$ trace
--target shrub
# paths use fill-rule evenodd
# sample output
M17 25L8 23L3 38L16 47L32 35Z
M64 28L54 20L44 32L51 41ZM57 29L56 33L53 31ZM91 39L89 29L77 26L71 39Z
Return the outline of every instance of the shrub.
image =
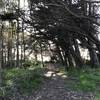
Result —
M86 69L76 70L77 69L68 72L69 78L71 78L69 77L73 78L77 80L71 80L76 82L74 82L75 84L76 85L72 85L73 89L76 89L84 91L96 91L98 85L96 84L99 83L100 83L100 69L89 69L91 68L88 69L84 68ZM71 83L70 84L71 86Z
M38 68L38 69L31 70L27 69L20 68L22 69L18 68L14 68L12 69L8 69L3 71L4 80L3 87L0 91L0 96L9 96L9 97L15 93L16 94L18 92L23 94L28 93L29 93L33 90L38 88L42 82L42 78L41 73L42 71L41 70L43 70ZM35 70L38 70L39 69L40 71L39 72Z

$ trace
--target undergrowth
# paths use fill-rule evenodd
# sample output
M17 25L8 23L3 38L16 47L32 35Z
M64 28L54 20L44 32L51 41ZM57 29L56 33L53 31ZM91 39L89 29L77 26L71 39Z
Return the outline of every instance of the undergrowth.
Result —
M77 91L92 92L95 96L95 100L100 100L100 69L99 68L97 69L86 68L84 69L78 70L74 69L68 72L69 79L70 80L66 82L67 86L71 89L77 90Z
M43 79L42 76L43 68L37 67L33 68L26 68L28 69L24 68L17 68L7 69L3 70L3 74L2 72L3 78L3 84L1 88L0 89L0 96L4 97L7 96L11 96L17 93L24 94L28 94L34 90L38 88L39 88L39 87L41 84Z

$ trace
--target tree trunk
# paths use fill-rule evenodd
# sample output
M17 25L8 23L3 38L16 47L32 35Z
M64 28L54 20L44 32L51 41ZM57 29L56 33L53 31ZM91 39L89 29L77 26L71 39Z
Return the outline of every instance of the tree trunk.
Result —
M80 63L78 64L81 65L77 67L81 67L85 64L84 63L79 50L79 46L77 41L78 40L74 39L74 43L75 51L75 55L77 55L76 58L77 56L77 60L78 58Z
M70 68L74 67L73 59L71 54L69 50L68 55L68 57L69 67L72 67Z
M66 52L64 52L64 58L65 66L65 70L68 71L69 69L68 60Z
M100 65L96 52L93 48L89 48L90 58L92 66L93 67L99 67ZM89 41L90 46L93 47L93 45L91 41Z
M60 48L56 43L57 52L59 56L60 61L61 59L62 64L64 64L64 61L63 56L61 52Z
M17 18L17 42L16 40L17 44L16 43L17 51L17 62L16 60L17 64L17 67L19 67L19 33L20 29L19 24L19 18ZM20 5L20 0L18 0L18 11L19 13Z
M16 60L17 64L16 62L16 67L19 67L19 20L17 20L17 38L16 42L17 54L17 58L16 56L17 60L16 58L17 62Z
M2 85L2 37L3 25L2 25L0 29L0 88Z
M40 41L40 49L41 57L42 67L44 67L43 56L43 54L42 45Z
M9 29L8 38L8 67L11 67L12 65L12 32L11 23L9 21L9 27L10 25Z

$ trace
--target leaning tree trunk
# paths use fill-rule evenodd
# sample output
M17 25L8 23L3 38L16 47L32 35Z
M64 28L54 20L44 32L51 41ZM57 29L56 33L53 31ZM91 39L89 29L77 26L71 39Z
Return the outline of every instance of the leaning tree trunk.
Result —
M100 65L96 52L93 48L90 48L89 47L90 58L90 62L91 60L92 67L99 67ZM89 45L92 47L93 47L93 43L90 41L89 40Z
M74 63L73 58L69 50L68 55L68 59L69 65L71 68L74 67Z
M74 65L78 68L81 68L83 65L83 61L81 59L83 58L80 58L79 54L76 53L73 47L70 47L70 52L72 55L74 59L76 65Z
M74 39L74 43L75 51L75 55L77 55L77 59L78 57L80 64L79 62L79 67L82 67L84 64L83 60L81 56L78 43L76 39Z
M59 61L60 59L62 63L64 66L64 61L63 56L61 52L60 47L56 44L57 52L59 57Z
M67 72L69 70L68 59L66 51L66 49L63 53L64 57L65 69Z

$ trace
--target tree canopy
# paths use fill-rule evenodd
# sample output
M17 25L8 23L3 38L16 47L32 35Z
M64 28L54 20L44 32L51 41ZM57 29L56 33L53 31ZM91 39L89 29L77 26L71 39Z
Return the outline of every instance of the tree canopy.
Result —
M58 56L57 56L60 61L68 67L66 67L68 70L69 66L74 66L81 67L85 65L87 61L82 58L80 48L83 48L88 50L90 58L90 62L92 66L99 66L100 46L100 41L98 36L99 34L100 28L99 30L100 25L99 20L100 22L100 15L98 12L100 9L100 1L94 0L46 0L29 0L27 9L24 9L20 8L20 2L15 2L11 1L8 5L12 5L7 8L9 13L3 14L5 15L0 15L0 18L4 20L12 19L17 21L17 32L23 32L23 30L27 30L30 34L31 32L30 39L26 44L30 47L31 44L42 44L43 47L47 47L43 45L45 44L49 45L51 40L55 46L57 51L56 51ZM20 44L19 37L18 33L17 36L17 44ZM35 50L35 46L31 47ZM17 53L18 51L18 45L17 47ZM18 57L20 55L17 55L17 59Z
M97 13L97 9L99 9L99 1L75 0L33 0L29 0L29 16L26 16L26 19L23 18L23 15L22 17L23 21L33 27L33 31L31 37L35 37L36 39L40 39L46 41L46 40L50 41L49 40L53 42L59 50L58 49L60 56L60 57L67 67L70 66L83 66L84 64L84 62L80 54L80 50L79 49L80 47L85 48L87 48L89 51L91 63L94 66L99 66L99 60L97 54L97 52L100 53L100 42L98 38L99 30L100 29L98 29L100 25L99 22L99 14Z

